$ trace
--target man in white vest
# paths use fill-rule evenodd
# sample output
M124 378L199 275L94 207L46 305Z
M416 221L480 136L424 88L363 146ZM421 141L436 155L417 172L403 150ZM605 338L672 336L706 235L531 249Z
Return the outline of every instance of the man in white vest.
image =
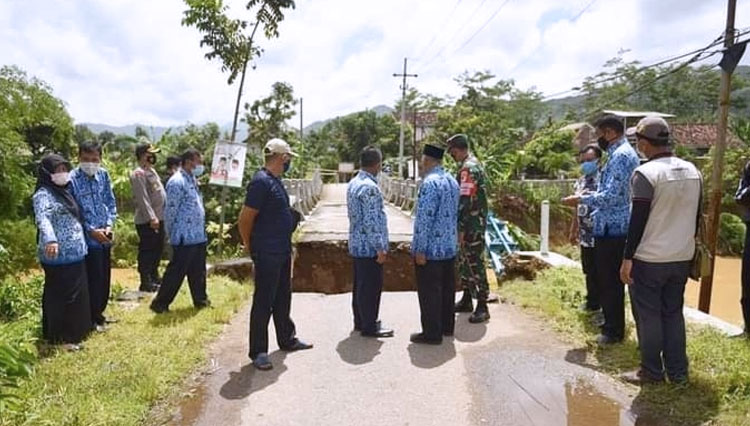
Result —
M635 383L663 382L666 376L673 383L685 383L688 379L685 324L683 315L684 291L695 250L695 239L702 198L702 176L693 164L674 156L671 149L669 125L661 117L646 117L639 122L635 132L638 149L649 161L637 168L632 178L632 211L620 278L629 288L638 335L641 357L641 369L622 376L625 380Z

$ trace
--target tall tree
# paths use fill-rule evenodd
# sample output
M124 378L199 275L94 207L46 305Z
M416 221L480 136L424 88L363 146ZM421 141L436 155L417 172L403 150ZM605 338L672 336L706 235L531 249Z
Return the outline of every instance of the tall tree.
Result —
M287 121L295 116L297 101L294 95L292 86L283 82L277 82L273 84L271 94L265 98L259 99L250 104L245 104L246 113L243 121L249 126L248 137L245 143L253 143L261 148L270 138L281 138L289 141L296 138L297 132L289 128Z
M232 19L227 16L228 6L224 5L223 0L184 0L189 8L184 13L182 24L188 26L195 26L203 35L200 45L209 48L209 52L204 55L210 60L217 57L222 63L222 70L229 73L228 83L232 84L239 75L240 81L234 115L231 139L235 139L243 88L248 64L252 59L261 55L262 50L255 42L255 33L261 25L267 39L278 37L278 26L284 18L285 11L296 6L293 0L250 0L246 5L246 9L253 14L254 21L250 22L240 19ZM249 35L246 31L251 28Z

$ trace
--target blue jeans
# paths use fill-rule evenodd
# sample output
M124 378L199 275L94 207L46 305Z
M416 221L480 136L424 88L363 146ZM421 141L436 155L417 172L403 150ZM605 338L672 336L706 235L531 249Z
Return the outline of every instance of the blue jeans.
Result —
M641 357L641 365L643 372L653 379L663 379L665 370L671 381L686 379L688 374L688 361L686 351L686 336L683 312L685 287L690 269L690 262L650 263L634 260L632 273L633 283L629 289L636 319Z

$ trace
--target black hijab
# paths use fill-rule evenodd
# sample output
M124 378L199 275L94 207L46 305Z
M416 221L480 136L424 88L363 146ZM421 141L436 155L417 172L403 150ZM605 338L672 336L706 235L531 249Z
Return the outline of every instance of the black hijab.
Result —
M51 176L61 164L66 166L69 172L72 169L70 163L61 156L57 154L51 154L44 156L39 165L36 190L45 187L80 221L82 220L80 209L75 199L70 191L70 182L64 187L60 187L53 182Z

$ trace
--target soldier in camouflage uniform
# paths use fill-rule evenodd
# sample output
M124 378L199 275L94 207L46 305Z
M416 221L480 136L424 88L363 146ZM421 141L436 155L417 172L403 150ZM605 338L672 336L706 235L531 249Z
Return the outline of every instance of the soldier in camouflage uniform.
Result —
M458 228L460 245L458 262L459 274L459 279L464 290L463 297L455 306L456 312L472 312L473 308L472 296L477 297L477 307L469 319L470 323L481 323L487 321L490 317L487 307L489 289L484 258L485 244L484 235L487 224L488 206L485 175L482 167L478 160L469 152L467 136L463 134L458 134L453 136L447 141L448 151L453 158L460 166L457 177L460 188L460 196L458 218Z

